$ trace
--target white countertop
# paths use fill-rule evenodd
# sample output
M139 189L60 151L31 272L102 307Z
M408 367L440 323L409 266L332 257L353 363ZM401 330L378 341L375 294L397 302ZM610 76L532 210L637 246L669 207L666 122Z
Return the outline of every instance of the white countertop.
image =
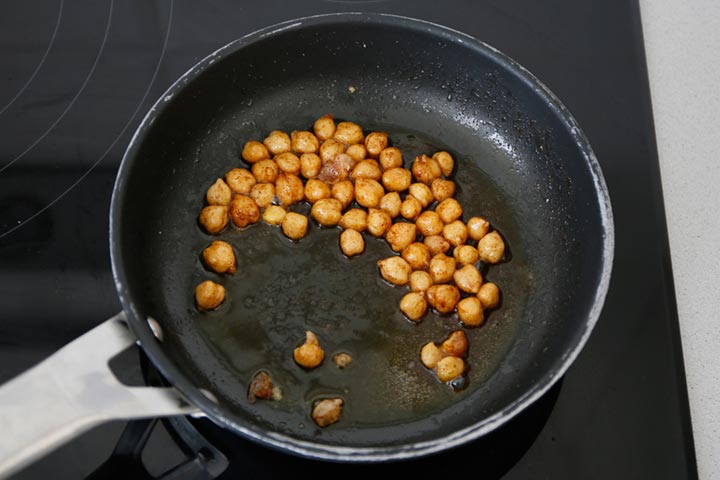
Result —
M667 220L678 309L699 475L700 479L720 479L720 293L720 145L720 0L640 0L641 11Z

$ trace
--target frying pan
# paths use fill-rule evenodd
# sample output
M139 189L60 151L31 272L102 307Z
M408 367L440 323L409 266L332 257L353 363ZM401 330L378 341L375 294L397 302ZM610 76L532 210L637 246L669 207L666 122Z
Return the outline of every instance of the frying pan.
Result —
M176 81L148 112L131 141L118 172L110 213L112 266L123 311L0 388L0 470L6 475L69 438L104 420L173 415L205 416L222 427L267 446L303 456L336 461L370 462L412 458L451 448L495 430L541 396L563 375L581 350L599 316L609 282L614 243L611 207L601 171L587 140L566 108L542 83L520 65L481 41L441 26L407 18L377 14L334 14L297 19L250 34L209 55ZM259 224L242 231L232 228L220 235L235 247L239 271L232 277L221 277L205 270L198 255L213 239L196 224L206 188L226 171L242 164L238 154L247 139L262 139L271 130L309 129L315 119L327 113L361 124L366 130L384 130L405 155L406 167L417 154L449 149L456 159L457 195L467 215L483 215L502 233L510 250L505 262L482 272L503 289L502 305L479 329L466 330L470 339L468 386L457 393L434 380L418 363L419 347L428 340L440 341L459 325L455 318L430 314L417 326L404 320L396 307L404 291L382 283L373 262L392 253L383 241L367 237L367 253L350 260L337 253L338 230L312 226L307 238L292 244L275 228ZM137 341L167 380L167 388L131 387L120 384L109 370L107 361ZM348 351L355 360L345 371L328 362L308 373L293 364L291 350L300 343L307 328L319 334L328 355ZM342 396L346 404L341 421L324 430L314 426L308 412L313 401L328 396ZM216 311L199 313L193 303L194 286L208 278L226 285L229 299ZM260 370L269 370L284 392L280 402L247 402L247 382Z

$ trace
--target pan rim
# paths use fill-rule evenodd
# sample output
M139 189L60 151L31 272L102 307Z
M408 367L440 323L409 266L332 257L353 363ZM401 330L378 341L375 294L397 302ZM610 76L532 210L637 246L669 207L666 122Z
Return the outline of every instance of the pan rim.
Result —
M609 286L614 256L615 237L612 209L608 189L600 166L588 140L574 117L554 93L522 65L492 46L473 36L446 26L410 17L381 13L343 12L300 17L265 27L226 44L199 61L178 78L158 99L147 112L134 133L123 156L114 185L110 210L110 248L112 272L117 292L131 328L146 353L165 378L215 423L263 445L305 457L342 462L379 462L415 458L453 448L488 434L513 418L546 393L570 367L585 346L600 316ZM120 222L127 174L134 164L141 140L164 108L178 92L212 65L228 55L265 38L290 30L347 21L361 22L413 29L422 29L490 57L533 89L571 133L584 158L594 182L603 229L601 268L594 299L578 342L559 359L559 366L543 375L523 394L491 416L443 437L400 445L376 447L351 447L312 442L240 424L227 417L222 408L204 395L165 354L162 346L155 338L134 303L128 287L119 237L122 227Z

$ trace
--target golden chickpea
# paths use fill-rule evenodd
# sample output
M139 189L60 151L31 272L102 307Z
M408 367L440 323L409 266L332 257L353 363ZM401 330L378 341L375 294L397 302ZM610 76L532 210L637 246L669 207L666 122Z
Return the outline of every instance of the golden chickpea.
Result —
M409 186L409 193L418 200L421 204L424 209L434 200L433 194L431 188L426 185L422 183L414 183Z
M475 264L479 260L479 256L478 252L476 248L470 245L460 245L455 248L453 252L453 256L457 262L461 265L471 265Z
M263 143L256 141L248 141L244 146L241 155L243 159L249 163L255 163L261 160L270 158L269 152Z
M424 238L423 242L428 248L431 254L434 255L445 253L450 249L451 245L445 238L440 235L431 235Z
M439 203L436 208L435 211L440 217L442 221L446 224L450 223L460 218L463 212L461 204L453 198L448 198Z
M345 209L353 200L355 196L354 191L354 186L352 182L348 180L347 180L336 183L332 186L331 193L332 198L339 200Z
M349 175L354 163L351 157L346 154L342 153L337 155L332 159L324 162L317 177L317 179L332 185L348 179Z
M366 230L368 225L368 215L366 211L356 208L354 208L347 211L342 217L339 223L340 226L345 229L351 229L361 233Z
M433 278L433 283L438 284L450 282L453 278L456 268L454 259L442 253L439 253L431 258L429 266L429 272Z
M315 404L311 415L316 424L320 427L325 427L338 421L342 412L343 400L340 398L331 398L329 399L323 399Z
M250 193L250 196L260 208L265 208L270 205L271 205L275 195L275 187L273 183L258 183L253 186Z
M418 230L420 234L426 237L432 236L436 236L442 233L444 225L438 214L433 211L423 211L417 218L415 222Z
M351 144L362 143L364 139L364 135L360 126L352 122L341 122L337 124L333 138L338 141L347 144Z
M409 279L409 284L411 291L424 292L428 290L433 284L432 277L428 272L420 270L412 272Z
M317 336L312 331L306 331L306 337L305 342L294 350L293 356L296 363L301 366L309 369L314 368L320 365L324 358L324 351L320 346Z
M365 139L365 146L367 150L368 154L371 158L378 158L380 154L388 145L388 134L381 132L371 132Z
M454 167L454 159L447 151L441 151L436 153L431 157L436 160L440 166L443 175L446 177L450 176L452 174Z
M380 201L379 208L383 210L389 214L392 219L397 218L400 214L400 209L402 204L402 200L398 192L389 192L382 197Z
M412 270L408 263L402 258L397 256L393 256L378 261L377 264L383 279L392 284L401 286L407 284Z
M409 220L415 220L419 216L422 211L422 205L416 198L411 195L407 195L407 196L401 205L400 214L405 218Z
M426 293L429 305L440 313L445 314L452 312L455 308L460 300L460 292L454 285L443 284L439 285L434 285L429 288Z
M263 143L271 155L277 155L291 151L291 140L288 134L279 130L273 130L263 141Z
M237 194L233 198L229 206L229 215L234 225L240 228L244 228L259 221L260 215L259 207L251 197L244 195Z
M481 303L483 309L491 309L495 308L499 305L500 299L500 293L499 289L496 284L491 282L487 282L482 285L478 291L477 296Z
M355 163L359 162L365 159L367 154L367 150L363 144L354 144L347 147L345 153L351 157Z
M410 187L412 180L412 175L410 171L404 168L392 168L385 170L382 174L382 183L386 190L391 191L402 192Z
M220 274L224 273L233 274L236 272L236 261L233 249L228 243L221 241L213 241L212 244L205 248L202 253L203 260L207 266L215 272Z
M480 289L482 282L482 277L480 273L474 265L466 265L455 271L453 275L453 279L458 288L464 292L476 294Z
M337 225L342 216L342 205L338 200L330 198L325 198L317 201L313 206L310 213L313 219L315 219L320 225L328 227Z
M403 159L401 151L395 147L389 147L380 152L379 158L379 162L384 171L393 168L402 167L403 165Z
M317 137L312 132L306 131L293 131L291 134L292 149L296 152L301 154L306 153L317 153L320 146L320 143Z
M436 179L441 177L442 173L440 166L437 161L426 155L419 155L414 161L412 167L412 173L419 182L429 185Z
M287 213L284 208L276 205L269 205L265 210L262 217L265 222L271 225L280 225L283 221Z
M363 178L358 178L355 183L355 199L357 203L366 208L375 207L379 205L380 200L385 193L385 192L381 184L375 180Z
M346 147L343 143L332 139L330 139L323 142L319 149L319 155L323 163L333 160L336 156L340 154L345 152Z
M363 253L365 247L365 243L362 234L354 230L350 229L343 231L340 236L340 246L344 255L351 257Z
M334 120L332 115L324 115L315 121L313 128L314 132L318 139L323 140L327 140L331 138L334 134L336 129Z
M473 217L468 220L467 224L468 232L469 237L473 240L478 241L488 233L490 228L490 225L488 221L480 217Z
M298 240L302 238L307 234L308 222L307 217L301 214L294 212L287 212L282 221L281 226L283 233L289 238L293 240Z
M454 181L439 178L434 180L431 185L431 189L433 196L436 201L441 202L446 199L454 197L456 187Z
M397 222L390 226L390 227L386 233L386 240L392 249L396 252L401 252L406 247L415 241L417 233L415 225L411 223Z
M231 202L232 193L231 189L222 179L218 178L213 185L208 188L206 195L206 200L208 205L223 205L227 206Z
M377 161L370 159L362 160L354 166L350 174L350 178L356 180L359 178L364 178L368 179L379 180L382 176L382 171Z
M300 173L301 168L301 164L300 160L298 156L291 152L285 152L275 156L273 159L277 165L280 171L297 175ZM310 155L315 155L313 154L307 154Z
M457 306L458 318L466 327L476 327L482 325L484 321L484 314L480 300L476 297L468 297L461 300L460 301Z
M195 296L196 304L199 310L211 310L216 308L225 300L226 291L223 286L209 280L206 280L198 285L195 290Z
M343 352L338 354L337 354L332 357L334 363L341 369L346 368L352 361L352 357L348 354Z
M466 355L469 344L466 334L461 330L456 330L451 332L447 339L442 343L440 348L446 355L450 355L458 357L462 357Z
M462 375L465 368L464 361L460 358L453 356L447 356L438 361L436 368L436 373L440 381L444 382L448 382Z
M304 186L301 179L297 176L292 174L281 172L278 176L275 182L275 191L276 195L282 204L286 206L303 200L304 196Z
M493 264L499 263L503 257L505 249L505 244L502 238L497 231L492 231L479 240L477 248L479 253L480 260L486 263Z
M315 178L319 173L322 167L322 161L320 157L316 154L311 153L309 154L302 154L300 157L300 172L302 176L308 179Z
M212 234L216 234L222 231L228 225L228 206L212 205L203 208L199 216L199 222L208 233Z
M441 350L437 346L434 342L429 342L423 346L420 353L420 357L421 361L426 368L431 369L435 369L438 363L444 356Z
M416 292L411 292L403 296L400 303L400 309L409 320L417 322L424 316L427 310L427 303L422 293Z
M450 223L449 223L443 227L442 235L451 245L456 247L465 244L468 236L467 232L467 228L464 223L460 220L456 220Z
M323 182L319 180L315 179L311 179L306 182L304 193L304 196L307 201L311 203L315 203L319 200L331 197L331 190L329 186Z
M265 183L272 183L277 179L279 171L278 165L273 160L265 159L257 162L252 165L252 172L258 182Z
M370 234L376 237L381 237L385 234L392 224L392 220L387 212L374 208L369 208L367 216L367 229Z
M413 270L427 270L429 267L431 256L427 247L422 243L418 242L414 242L403 249L401 253L402 258L406 260Z
M235 168L226 173L225 180L227 184L233 192L246 195L250 193L252 187L257 181L254 175L248 170L244 168Z

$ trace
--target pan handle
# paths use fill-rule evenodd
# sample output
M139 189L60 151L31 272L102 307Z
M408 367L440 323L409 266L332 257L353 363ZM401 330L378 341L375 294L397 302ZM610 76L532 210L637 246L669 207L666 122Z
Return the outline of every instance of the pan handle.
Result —
M124 385L117 380L108 366L109 360L135 343L137 339L124 323L125 317L121 312L70 343L39 364L6 383L0 387L0 478L4 478L63 443L99 424L111 420L194 414L200 413L198 408L190 404L175 388L133 387Z

